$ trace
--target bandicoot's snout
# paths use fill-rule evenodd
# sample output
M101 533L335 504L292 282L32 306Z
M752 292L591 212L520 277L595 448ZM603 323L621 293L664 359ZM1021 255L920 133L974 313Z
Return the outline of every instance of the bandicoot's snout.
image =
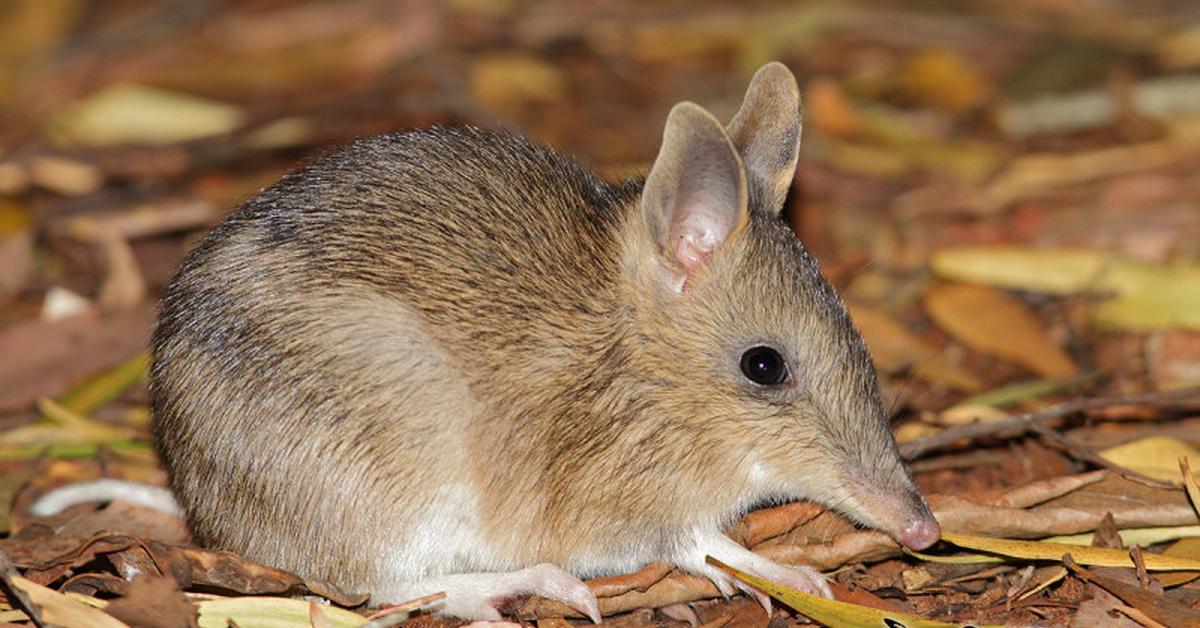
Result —
M933 545L939 540L941 531L940 526L926 507L924 514L913 519L904 527L896 533L896 539L905 546L912 550L923 550Z
M913 487L883 496L878 502L882 511L880 515L893 524L881 527L900 543L911 550L922 550L931 546L939 540L941 531L940 526L918 491Z
M904 546L912 550L922 550L935 544L940 538L941 528L922 496L903 467L899 466L898 474L871 482L856 481L853 474L848 474L845 482L841 510L864 525L886 532Z

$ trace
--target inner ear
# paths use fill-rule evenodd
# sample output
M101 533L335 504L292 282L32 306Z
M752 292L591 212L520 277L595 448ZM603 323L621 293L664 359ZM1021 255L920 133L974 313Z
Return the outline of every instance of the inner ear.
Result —
M794 75L780 62L771 62L759 69L752 79L742 104L727 127L728 133L744 163L751 193L767 211L778 214L782 208L796 170L802 126L799 91Z
M707 261L710 255L748 223L746 178L740 158L721 124L709 113L694 103L684 102L675 106L668 117L659 154L646 180L641 202L641 211L646 231L678 287Z

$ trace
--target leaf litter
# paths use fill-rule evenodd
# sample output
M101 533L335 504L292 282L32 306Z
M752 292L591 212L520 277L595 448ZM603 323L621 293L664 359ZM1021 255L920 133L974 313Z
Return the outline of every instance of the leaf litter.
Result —
M808 129L788 215L844 295L872 351L904 454L947 535L920 557L811 503L780 505L749 513L729 529L734 538L773 560L813 565L829 572L838 602L806 599L766 582L756 584L781 602L770 619L751 599L721 600L711 582L661 565L589 581L609 624L630 625L783 626L811 619L829 625L1075 624L1193 626L1200 608L1200 534L1193 475L1177 461L1200 459L1200 185L1194 175L1200 148L1195 72L1200 68L1200 25L1166 3L969 5L951 14L908 3L602 3L555 6L489 0L441 5L360 0L246 5L16 1L0 8L0 462L4 470L1 620L84 626L165 625L458 625L421 612L432 599L376 613L361 597L228 554L193 547L183 520L126 504L78 507L48 520L29 516L30 500L56 485L107 476L164 485L149 442L144 351L159 294L195 238L242 199L308 158L358 137L407 127L464 123L511 126L612 173L630 173L652 158L662 115L678 99L698 100L724 115L753 67L780 58L801 76ZM514 616L556 628L581 621L553 601L529 599ZM338 605L321 606L296 595L320 596Z

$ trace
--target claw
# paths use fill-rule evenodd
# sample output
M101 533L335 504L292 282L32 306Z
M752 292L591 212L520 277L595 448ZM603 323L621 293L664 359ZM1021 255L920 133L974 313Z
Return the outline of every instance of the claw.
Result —
M833 597L828 581L821 573L807 566L787 566L767 562L755 575L771 581L807 593L827 598ZM725 598L733 594L735 589L743 592L759 602L769 618L772 613L772 602L770 596L748 584L733 577L724 571L710 565L705 568L705 574L717 587Z
M602 621L597 599L585 583L574 576L551 564L540 564L526 570L528 579L526 583L528 592L561 602L585 615L594 623L598 624Z
M740 582L727 573L711 565L704 566L704 574L717 588L721 595L725 598L729 598L735 594Z

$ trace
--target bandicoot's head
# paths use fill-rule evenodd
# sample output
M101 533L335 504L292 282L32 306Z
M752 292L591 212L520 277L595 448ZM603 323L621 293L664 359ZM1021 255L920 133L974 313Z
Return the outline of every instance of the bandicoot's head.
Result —
M791 72L774 62L756 73L740 110L726 128L695 103L680 103L670 113L659 153L623 235L624 258L631 298L639 304L637 356L648 376L663 384L654 388L658 410L676 414L680 425L700 438L719 439L741 475L728 480L752 493L745 499L811 499L828 505L866 525L884 530L908 547L921 549L937 541L940 530L900 460L880 399L870 356L842 304L794 233L779 216L796 168L801 127L798 90Z

